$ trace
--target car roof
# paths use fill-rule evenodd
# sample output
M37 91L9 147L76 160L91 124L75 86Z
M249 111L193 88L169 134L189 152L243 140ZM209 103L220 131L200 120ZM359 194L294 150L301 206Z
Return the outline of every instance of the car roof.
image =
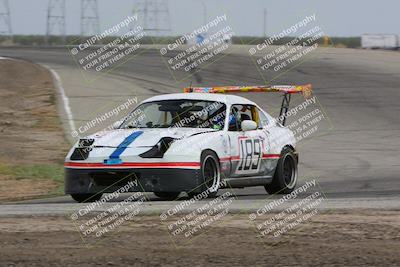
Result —
M240 96L234 95L221 94L201 93L176 93L174 94L167 94L155 96L145 100L143 103L148 102L167 100L181 99L196 100L215 101L227 104L247 104L256 105L255 103L247 99Z

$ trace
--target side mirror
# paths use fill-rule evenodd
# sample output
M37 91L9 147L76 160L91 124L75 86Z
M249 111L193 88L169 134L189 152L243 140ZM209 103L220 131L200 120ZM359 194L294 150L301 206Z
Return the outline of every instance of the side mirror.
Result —
M257 123L255 121L249 120L245 120L241 122L241 125L242 131L249 131L256 130L257 128Z

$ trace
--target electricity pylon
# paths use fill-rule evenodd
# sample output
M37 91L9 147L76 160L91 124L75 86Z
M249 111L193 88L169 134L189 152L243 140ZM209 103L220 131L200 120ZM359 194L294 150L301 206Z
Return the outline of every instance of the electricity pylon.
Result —
M65 0L49 0L48 4L47 21L46 38L46 42L48 45L50 36L51 36L57 33L57 28L58 30L58 34L60 34L62 38L62 41L65 45L66 37L66 31L65 26L66 28L65 19L66 12L65 9Z
M10 10L8 0L0 0L0 35L3 35L12 37L12 33L11 20Z
M167 33L171 31L170 18L168 3L168 0L136 0L134 6L134 14L138 16L138 25L142 26L147 35L152 36L160 36L163 32Z
M81 0L81 37L86 36L95 35L100 33L100 27L99 20L98 7L97 0Z

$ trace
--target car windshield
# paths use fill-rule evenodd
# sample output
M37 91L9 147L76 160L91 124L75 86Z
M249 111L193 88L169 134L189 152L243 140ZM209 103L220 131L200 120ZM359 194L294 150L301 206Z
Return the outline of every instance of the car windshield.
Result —
M180 128L184 127L191 128L210 128L220 130L224 128L226 109L226 105L219 102L196 100L189 100L179 99L177 100L169 100L150 102L139 105L135 110L131 112L120 126L119 128L125 129L128 128L163 128L176 127Z

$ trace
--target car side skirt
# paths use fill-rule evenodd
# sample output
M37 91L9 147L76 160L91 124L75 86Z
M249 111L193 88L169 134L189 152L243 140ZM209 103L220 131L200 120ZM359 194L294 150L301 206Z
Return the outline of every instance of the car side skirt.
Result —
M228 187L235 188L241 188L255 186L263 186L272 182L273 176L255 176L251 177L243 177L227 178L224 180L226 185L225 188L230 188Z

